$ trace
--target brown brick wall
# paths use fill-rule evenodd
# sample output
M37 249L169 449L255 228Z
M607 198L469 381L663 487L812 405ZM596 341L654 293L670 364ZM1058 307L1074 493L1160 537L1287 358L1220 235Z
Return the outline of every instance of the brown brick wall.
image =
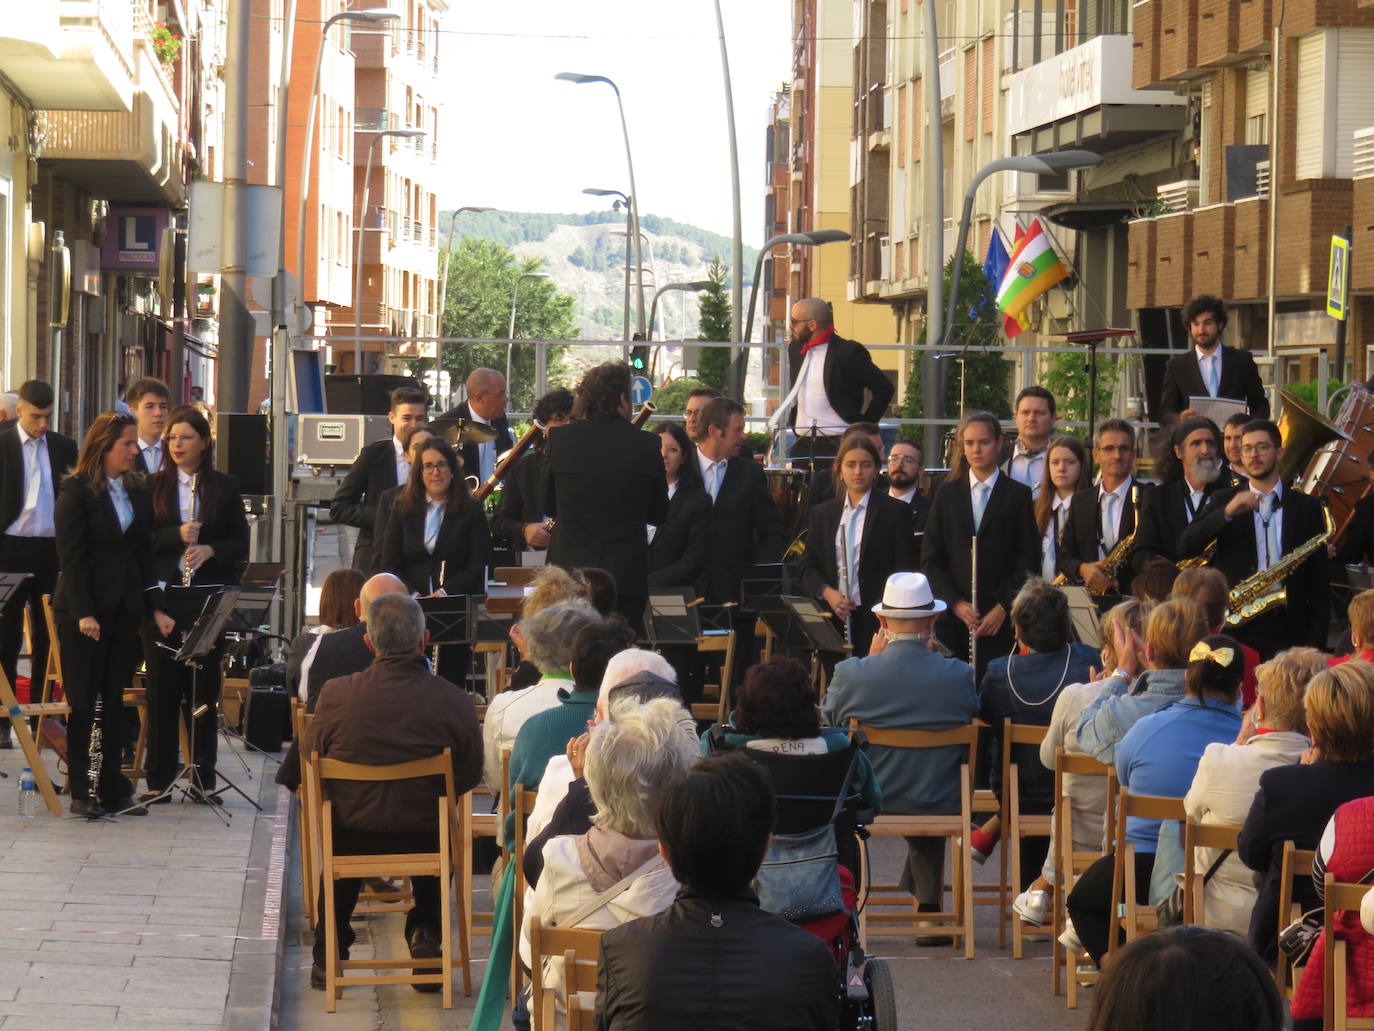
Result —
M1225 61L1237 51L1240 10L1248 4L1230 0L1198 0L1197 65L1204 67ZM1249 0L1253 4L1258 0Z
M1363 249L1365 254L1370 254L1370 246L1374 244L1374 177L1354 180L1352 186L1352 222L1355 244ZM1374 290L1374 260L1356 260L1352 265L1352 290Z
M963 137L965 141L972 141L975 137L977 125L978 97L977 61L978 50L971 46L964 50L962 57L964 70L963 83Z
M997 75L995 38L988 38L982 41L981 95L982 115L981 131L986 134L994 132L995 114L995 99Z
M1221 204L1199 209L1194 212L1193 241L1192 289L1194 293L1212 293L1225 298L1233 296L1234 268L1232 253L1235 237L1235 211L1233 206Z
M1278 213L1277 275L1278 293L1285 296L1300 294L1325 294L1331 235L1342 230L1350 219L1351 203L1351 182L1347 180L1307 180L1285 188L1281 195Z
M1155 253L1156 262L1155 301L1156 306L1181 306L1190 295L1192 257L1193 217L1191 211L1162 216L1155 220L1157 225Z
M1197 66L1198 0L1163 0L1160 15L1159 75L1163 80L1184 78L1189 71Z
M1144 0L1135 5L1133 15L1133 86L1137 89L1148 88L1160 81L1160 60L1159 31L1162 0Z
M1267 293L1268 199L1253 198L1236 202L1233 206L1235 212L1233 289L1235 298L1239 300L1259 298Z
M1128 229L1128 269L1126 305L1133 310L1154 307L1156 268L1154 256L1157 227L1155 219L1142 219L1130 223Z
M1236 5L1239 9L1237 33L1237 50L1242 54L1258 51L1268 47L1271 41L1273 10L1272 0L1238 0Z

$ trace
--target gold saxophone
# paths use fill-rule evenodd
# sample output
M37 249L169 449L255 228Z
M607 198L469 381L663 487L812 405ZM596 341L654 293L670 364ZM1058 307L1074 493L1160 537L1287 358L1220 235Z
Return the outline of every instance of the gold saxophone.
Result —
M1090 593L1097 597L1102 597L1109 593L1119 570L1126 560L1139 527L1139 511L1138 506L1139 486L1133 483L1131 490L1132 509L1135 514L1135 521L1131 532L1118 540L1114 546L1099 563L1100 572L1108 579L1108 589L1100 592L1089 587ZM1065 574L1059 573L1052 582L1055 586L1063 586L1071 583Z
M1198 555L1183 559L1175 563L1180 570L1203 567L1209 565L1216 549L1216 541L1212 540L1206 547L1203 552Z
M1279 606L1286 604L1287 596L1283 581L1313 552L1325 546L1335 535L1335 522L1324 500L1322 510L1325 527L1324 531L1315 535L1267 568L1237 583L1229 592L1227 623L1230 627L1240 626Z

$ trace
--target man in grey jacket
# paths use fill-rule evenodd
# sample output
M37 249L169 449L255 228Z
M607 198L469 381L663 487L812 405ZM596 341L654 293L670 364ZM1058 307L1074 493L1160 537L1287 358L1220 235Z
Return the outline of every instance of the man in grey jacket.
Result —
M868 656L838 663L821 710L828 725L845 726L851 718L874 728L937 731L947 730L970 724L979 710L972 668L965 662L943 656L928 647L936 618L947 605L934 597L927 578L921 573L903 572L889 576L881 602L872 608L881 625ZM884 812L904 814L956 814L960 809L959 766L970 758L959 747L913 750L873 746L867 752L883 792ZM901 887L915 896L922 911L940 912L943 881L944 840L939 838L908 838L908 862L901 875ZM947 939L921 937L917 944L945 944Z

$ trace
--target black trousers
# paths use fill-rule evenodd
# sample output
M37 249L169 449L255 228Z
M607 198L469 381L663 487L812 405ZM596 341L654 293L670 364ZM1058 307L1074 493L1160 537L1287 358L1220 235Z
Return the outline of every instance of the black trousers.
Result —
M383 833L336 827L333 838L335 853L343 855L374 855L392 853L433 852L438 850L438 832ZM438 937L441 924L440 887L438 877L411 877L411 883L415 904L406 916L405 933L408 943L417 930L426 929ZM347 959L356 937L350 924L363 883L360 879L339 879L334 886L334 909L340 958ZM324 887L321 879L313 953L314 965L324 968L327 948Z
M1082 874L1066 900L1068 913L1080 942L1099 966L1108 949L1110 921L1113 906L1112 889L1114 854L1109 853L1097 861ZM1137 888L1137 903L1148 903L1150 884L1155 854L1136 851L1135 856L1135 872Z
M69 767L71 771L71 796L77 800L96 799L107 807L132 795L132 783L122 774L121 759L125 720L123 693L131 685L140 643L138 618L124 614L97 615L100 626L99 641L83 635L69 612L55 613L65 681L66 698L72 709L68 724ZM100 764L99 783L93 786L89 771L91 764L91 741L97 699L102 703Z
M0 616L0 667L12 688L15 684L18 657L23 633L23 612L28 607L33 635L33 653L31 661L31 701L37 701L50 645L46 622L42 607L42 596L53 594L58 573L58 560L55 539L6 536L0 537L0 572L27 573L32 575L12 595ZM9 728L9 719L0 715L0 733Z
M166 610L176 621L177 628L169 638L163 638L150 618L142 623L142 641L146 667L148 727L147 748L147 785L150 791L162 791L174 780L180 766L179 745L179 723L184 718L191 734L190 743L200 788L209 792L216 786L217 741L217 707L221 689L221 645L198 661L199 670L177 661L167 647L179 647L184 635L191 630L207 598L216 593L214 588L183 588L171 586L166 589ZM203 707L200 716L192 717L194 711Z

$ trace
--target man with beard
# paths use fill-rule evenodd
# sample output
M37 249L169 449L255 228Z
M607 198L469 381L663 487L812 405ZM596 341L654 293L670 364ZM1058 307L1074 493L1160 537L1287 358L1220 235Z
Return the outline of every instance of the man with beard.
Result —
M1269 420L1253 420L1243 431L1241 452L1249 482L1246 486L1216 491L1202 511L1182 532L1180 543L1183 555L1199 554L1213 540L1217 546L1211 565L1225 574L1233 590L1242 581L1271 566L1325 529L1320 501L1282 484L1277 470L1284 450L1278 425ZM1325 650L1328 624L1328 557L1326 548L1316 548L1282 582L1287 601L1229 631L1238 639L1254 648L1266 660L1285 648L1303 644Z
M911 507L913 530L918 533L923 532L931 502L929 496L919 488L920 480L924 473L923 453L921 447L913 441L897 440L889 451L887 462L888 493L892 497L905 502Z
M1115 575L1109 576L1102 563L1119 542L1133 533L1147 486L1135 479L1132 472L1136 454L1135 432L1128 422L1114 418L1103 421L1097 428L1092 455L1100 470L1099 483L1076 492L1069 506L1069 514L1062 533L1056 568L1073 583L1085 584L1096 594L1127 595L1130 572L1129 564L1122 561Z
M1130 566L1139 574L1153 558L1162 557L1176 563L1188 556L1180 548L1182 531L1194 520L1214 491L1232 486L1222 475L1221 434L1210 419L1196 418L1181 421L1170 436L1168 448L1160 453L1157 462L1161 483L1146 495L1141 507L1140 524L1130 554Z
M1194 345L1188 352L1172 359L1166 365L1159 406L1159 421L1166 426L1198 414L1188 407L1188 399L1195 396L1244 400L1252 419L1268 419L1270 412L1270 405L1253 358L1249 352L1222 345L1221 337L1229 319L1221 298L1204 294L1191 299L1183 309L1182 318Z
M805 298L792 305L789 350L790 390L773 419L783 420L799 434L809 434L793 447L794 458L815 455L830 459L836 454L840 439L852 422L878 422L896 391L893 383L873 362L865 346L835 335L829 303L816 298ZM817 464L828 469L829 461Z
M1224 486L1240 487L1246 483L1246 477L1241 452L1241 440L1244 428L1251 420L1250 416L1241 412L1235 412L1227 419L1222 429L1224 460L1217 480Z

